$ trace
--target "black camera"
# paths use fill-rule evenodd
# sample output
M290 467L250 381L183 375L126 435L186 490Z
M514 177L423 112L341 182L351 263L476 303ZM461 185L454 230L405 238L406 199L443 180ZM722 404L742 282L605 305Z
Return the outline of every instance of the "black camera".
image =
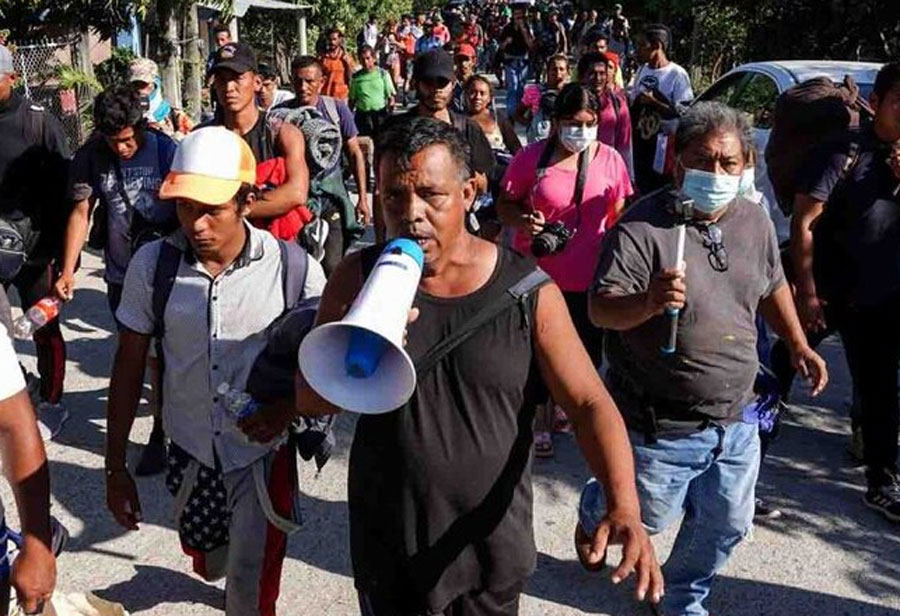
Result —
M558 221L557 222L545 223L541 231L533 238L531 248L533 255L538 258L546 257L561 252L566 247L567 243L575 233L569 230L562 222Z

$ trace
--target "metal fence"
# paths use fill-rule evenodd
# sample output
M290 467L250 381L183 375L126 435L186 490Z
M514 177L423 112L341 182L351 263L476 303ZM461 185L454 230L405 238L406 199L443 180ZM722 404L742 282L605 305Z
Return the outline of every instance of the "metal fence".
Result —
M43 106L60 120L66 135L70 148L74 151L82 143L82 127L77 96L74 91L60 89L58 76L60 67L64 65L73 66L73 42L68 40L36 42L17 46L13 55L13 61L26 97Z

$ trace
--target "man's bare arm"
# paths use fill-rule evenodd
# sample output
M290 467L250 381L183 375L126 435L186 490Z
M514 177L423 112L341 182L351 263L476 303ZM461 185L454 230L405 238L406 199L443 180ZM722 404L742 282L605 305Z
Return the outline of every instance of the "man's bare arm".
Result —
M345 146L347 154L351 162L353 174L357 185L358 193L358 200L357 211L367 225L371 218L368 206L368 197L366 165L366 158L362 150L358 136L354 137L346 141Z
M123 469L126 465L126 450L129 436L141 396L147 353L151 340L150 336L132 331L125 328L118 335L118 345L112 371L107 408L107 434L106 467L110 469Z
M60 275L55 287L58 297L64 301L71 300L74 292L74 280L75 268L88 234L89 222L90 204L88 199L84 199L75 203L68 220L64 238L63 257Z
M624 542L624 559L612 576L616 579L624 579L634 568L638 575L637 595L640 600L648 593L657 602L663 591L662 575L652 546L641 522L632 452L624 422L616 406L599 377L574 327L562 295L556 285L546 285L539 292L535 326L535 348L542 375L553 397L566 411L574 427L577 442L593 473L603 485L608 505L606 523L610 529L610 538L617 537Z

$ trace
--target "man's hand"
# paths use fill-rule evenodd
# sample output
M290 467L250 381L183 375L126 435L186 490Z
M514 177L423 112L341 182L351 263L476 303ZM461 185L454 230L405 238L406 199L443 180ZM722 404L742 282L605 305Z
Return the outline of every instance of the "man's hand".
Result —
M108 472L106 481L107 493L107 507L119 524L128 530L139 530L138 523L142 521L141 508L137 489L132 477L125 467Z
M683 270L676 268L667 268L655 274L650 283L646 296L648 312L653 315L660 315L668 308L679 310L685 306L686 300L686 288Z
M613 583L618 584L634 572L637 576L636 599L642 602L648 595L652 603L659 603L664 593L664 582L660 567L653 546L637 512L618 512L613 510L600 522L594 534L588 559L589 564L599 563L604 559L608 546L612 544L621 544L623 548L622 558L611 577Z
M817 396L824 389L828 382L828 375L826 363L823 358L807 345L805 344L795 349L791 349L790 357L792 365L807 381L810 385L812 389L811 396Z
M294 401L288 400L265 405L254 413L239 420L237 425L252 442L267 443L282 435L296 416Z
M827 326L824 311L824 305L827 303L814 294L801 292L797 296L797 312L804 330L811 333L825 330Z
M12 564L10 583L16 592L17 600L26 614L38 614L42 612L43 604L50 600L56 581L56 562L50 547L35 537L25 536L21 551Z
M356 206L356 212L359 222L367 226L371 223L372 215L371 209L368 203L368 197L361 195L358 198Z
M70 301L73 299L75 286L73 274L63 272L54 285L54 293L57 298L64 302Z

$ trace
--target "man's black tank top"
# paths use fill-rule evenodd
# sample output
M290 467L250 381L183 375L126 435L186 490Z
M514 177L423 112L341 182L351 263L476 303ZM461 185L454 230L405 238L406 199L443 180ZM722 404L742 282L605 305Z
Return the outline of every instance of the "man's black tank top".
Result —
M264 161L283 155L280 147L277 142L276 136L269 127L264 113L260 112L258 120L251 130L244 134L243 138L250 148L253 153L257 164ZM221 117L216 117L196 128L210 126L225 126Z
M505 590L528 577L536 565L532 523L531 455L533 439L532 426L535 406L545 394L532 349L532 327L537 290L520 305L501 314L441 360L435 368L421 376L411 401L396 411L382 415L359 417L350 456L349 489L351 552L357 588L406 601L409 611L440 611L459 596L478 589ZM407 350L414 362L487 304L497 301L509 288L536 267L533 261L501 247L492 277L482 288L464 297L449 299L430 296L420 291L414 301L421 315L409 328ZM363 262L372 262L382 247L375 246L363 253Z

